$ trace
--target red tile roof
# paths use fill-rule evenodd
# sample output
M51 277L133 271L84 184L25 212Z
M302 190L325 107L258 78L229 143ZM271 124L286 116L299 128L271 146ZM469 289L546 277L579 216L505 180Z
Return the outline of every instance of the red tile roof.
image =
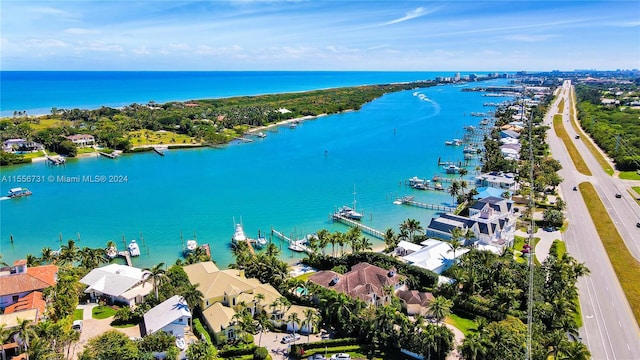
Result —
M43 297L42 292L35 291L21 298L15 303L5 308L4 313L8 314L21 311L33 309L38 309L40 315L44 313L46 307L46 303Z
M404 280L403 276L396 273L394 269L388 270L366 263L361 263L352 267L352 270L343 275L332 271L321 271L310 276L308 280L324 287L345 293L353 298L359 298L366 301L374 294L381 298L384 295L383 290L384 286L390 285L394 286Z
M4 296L42 290L56 284L57 265L46 265L43 266L28 268L26 273L20 273L0 276L0 296Z

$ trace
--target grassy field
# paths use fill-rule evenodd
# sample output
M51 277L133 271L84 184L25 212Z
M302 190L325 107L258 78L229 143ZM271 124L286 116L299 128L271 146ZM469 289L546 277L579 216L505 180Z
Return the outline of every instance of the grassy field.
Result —
M197 141L193 138L183 134L179 134L169 131L164 131L138 130L136 131L129 132L129 139L132 146L156 145L179 144L191 144Z
M84 147L80 148L77 148L77 155L91 153L96 152L94 151L96 150L91 147Z
M604 205L601 201L591 183L584 182L579 185L580 191L584 199L599 236L602 242L623 290L626 296L637 322L640 323L640 280L640 263L631 255L617 230L615 225L609 216Z
M37 151L39 152L35 152L24 154L22 154L24 158L28 158L32 159L38 157L42 157L44 156L44 152L42 151ZM52 155L54 154L49 154Z
M640 180L640 174L639 174L635 171L626 171L622 172L622 170L619 174L619 178L621 179L632 180ZM640 195L640 190L636 190L636 193L637 191Z
M48 128L59 127L66 126L64 125L70 126L72 122L68 121L59 119L40 119L39 118L38 123L31 123L30 126L33 129L37 131L43 130Z
M514 258L516 262L524 264L528 262L526 258L522 256L521 251L523 247L526 242L526 238L519 236L515 236L514 240L514 244L513 248ZM535 236L533 239L534 248L541 239ZM537 257L534 259L535 265L541 265Z
M76 309L74 312L73 316L73 320L82 320L83 318L84 310L82 309Z
M611 176L614 174L614 170L609 163L602 154L596 147L590 139L584 139L584 143L593 155L605 172ZM573 105L575 102L575 94L572 90L570 99L571 103L570 110L570 116L571 120L570 122L576 133L581 135L582 138L589 136L582 131L582 129L578 125L577 121L574 121L575 117L574 107Z
M474 332L477 330L475 321L470 319L461 317L455 314L451 314L445 319L445 323L452 325L459 329L466 337L469 333Z
M561 114L564 112L564 108L565 102L564 97L563 100L562 98L558 104L558 113Z
M554 129L556 133L564 143L571 158L577 170L581 173L585 175L591 176L592 174L584 160L571 140L562 123L562 116L558 115L555 115L553 121Z

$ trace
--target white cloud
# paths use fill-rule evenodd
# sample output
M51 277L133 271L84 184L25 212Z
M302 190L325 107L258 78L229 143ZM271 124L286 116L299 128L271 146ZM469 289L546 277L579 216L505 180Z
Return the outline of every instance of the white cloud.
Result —
M152 53L147 49L148 48L144 45L132 50L132 54L133 53L137 55L149 55Z
M88 51L105 52L123 52L124 50L122 46L117 44L106 44L100 41L89 41L87 42L81 42L80 46L76 47L76 50Z
M31 39L27 41L26 41L25 45L28 47L39 48L48 48L65 47L69 46L69 44L61 40L55 39Z
M399 23L427 15L437 11L437 9L428 10L423 7L420 7L408 12L402 17L382 24L379 26L385 26Z

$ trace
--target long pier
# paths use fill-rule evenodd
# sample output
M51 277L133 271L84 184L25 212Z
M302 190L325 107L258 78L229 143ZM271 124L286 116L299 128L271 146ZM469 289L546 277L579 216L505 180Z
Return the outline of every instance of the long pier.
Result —
M405 197L395 200L399 201L403 204L426 209L442 211L449 212L453 212L457 209L456 208L438 204L433 204L418 202L412 199Z
M48 155L45 156L48 161L49 162L53 165L65 165L66 161L66 159L61 157L52 157Z
M117 158L118 154L115 152L111 153L99 152L97 152L101 155L108 158L115 159Z
M119 251L117 256L125 258L127 265L131 267L132 265L131 257L129 251L127 250L123 251Z
M384 233L380 231L356 221L345 217L335 213L330 215L333 221L337 221L352 227L358 227L364 233L384 241Z

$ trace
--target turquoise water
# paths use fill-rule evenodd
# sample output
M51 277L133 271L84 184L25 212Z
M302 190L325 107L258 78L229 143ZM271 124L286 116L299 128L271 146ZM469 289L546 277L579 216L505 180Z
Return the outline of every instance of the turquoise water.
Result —
M29 114L49 114L52 108L96 108L103 106L117 107L137 103L177 101L196 99L289 92L368 84L377 84L434 79L438 76L453 76L454 72L379 72L373 71L351 72L321 71L298 72L272 71L257 72L253 71L225 72L162 72L144 71L128 72L44 71L0 71L0 116L12 116L14 111L25 111Z
M29 253L39 254L42 247L58 248L60 233L64 241L80 237L79 246L103 247L108 240L114 240L122 249L122 236L128 241L144 237L143 255L133 260L136 266L150 266L159 262L172 263L181 255L180 232L188 240L195 231L199 243L210 243L214 260L223 267L232 261L229 246L234 221L242 221L248 235L256 237L258 230L267 231L272 227L286 234L304 235L322 229L346 231L347 226L330 223L328 214L339 206L352 203L355 186L358 209L365 213L364 223L382 231L391 226L395 231L406 218L416 218L425 227L434 215L433 211L391 204L396 197L409 194L424 202L449 204L452 198L445 193L416 191L402 185L404 179L414 176L430 178L441 171L436 162L438 158L455 160L462 159L462 147L445 147L444 140L463 137L463 125L476 124L481 118L468 116L470 112L488 111L482 104L488 99L475 92L461 92L461 87L446 85L419 90L428 97L423 101L411 91L388 94L364 106L360 111L328 116L304 122L295 129L283 127L252 143L234 143L219 149L172 150L163 158L153 153L125 155L116 160L97 158L70 160L65 167L52 168L40 163L2 169L2 176L24 175L59 176L127 176L127 183L67 183L49 182L26 184L34 192L31 197L1 201L0 251L4 261L10 262ZM13 182L2 182L0 189L3 195L12 187L26 185ZM283 246L283 258L294 260L300 255L294 256ZM492 84L502 84L505 80L495 80Z

